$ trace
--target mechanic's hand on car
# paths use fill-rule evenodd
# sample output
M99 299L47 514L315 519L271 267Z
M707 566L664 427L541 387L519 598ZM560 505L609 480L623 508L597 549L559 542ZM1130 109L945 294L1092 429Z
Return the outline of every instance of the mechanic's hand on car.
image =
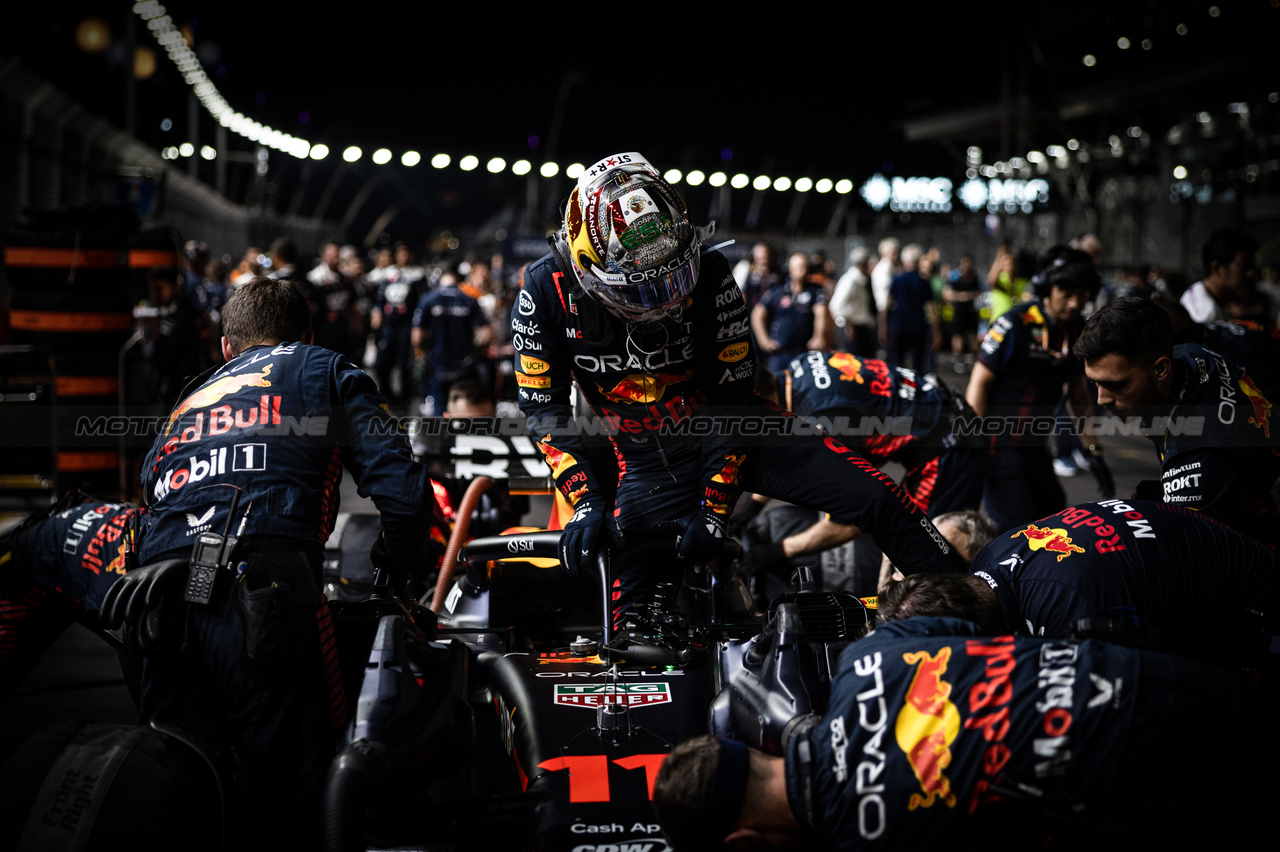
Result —
M565 525L560 538L560 562L568 574L577 575L585 568L589 570L593 564L600 546L607 546L609 542L600 540L602 530L607 530L607 535L618 548L625 544L620 525L612 513L608 511L604 499L598 496L586 496L578 502L573 516Z
M1090 469L1094 476L1100 496L1104 499L1109 499L1115 496L1116 490L1114 478L1102 454L1098 453L1089 457Z
M187 610L184 594L190 570L186 560L169 560L129 571L106 591L99 615L99 626L108 630L118 630L127 652L136 655L157 655L177 652L185 636L185 618Z
M719 554L722 541L726 533L726 520L722 516L708 508L703 508L692 515L681 520L683 527L679 537L677 555L682 558L689 558L698 563L709 562Z

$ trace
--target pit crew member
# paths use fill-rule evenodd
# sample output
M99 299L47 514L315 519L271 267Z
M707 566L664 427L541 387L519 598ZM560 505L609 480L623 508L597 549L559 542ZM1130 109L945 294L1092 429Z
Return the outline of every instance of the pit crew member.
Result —
M314 813L332 728L345 720L346 707L328 613L319 595L322 551L336 516L343 468L353 475L361 495L371 497L380 511L389 572L397 586L407 570L425 565L433 504L426 468L413 462L406 438L392 427L372 379L334 352L313 345L307 302L291 282L255 279L239 287L223 308L225 364L193 381L143 463L142 486L150 507L140 553L142 567L114 585L102 610L106 627L125 623L123 608L136 590L146 588L190 611L188 652L176 657L148 656L142 669L141 720L208 721L255 761L252 787ZM230 515L231 532L239 536L238 574L205 604L183 604L193 540L202 532L223 530ZM242 497L235 515L230 514L233 487Z
M1192 848L1224 834L1239 842L1262 832L1267 816L1223 778L1252 777L1256 766L1273 766L1277 746L1266 730L1255 696L1243 681L1204 663L1105 643L981 634L972 623L946 618L914 618L888 623L848 647L831 684L828 712L814 726L791 737L784 757L769 755L733 740L702 736L678 745L660 767L652 796L656 816L674 849L1039 849L1052 837L1052 848L1125 849L1137 842Z
M1161 465L1161 500L1201 511L1274 548L1280 545L1280 515L1272 493L1280 473L1280 428L1273 424L1272 404L1249 375L1217 352L1195 344L1172 345L1172 330L1167 312L1145 299L1118 299L1090 318L1074 348L1089 378L1098 385L1098 402L1120 417L1141 417L1144 430L1155 446Z
M993 631L1062 638L1071 636L1082 618L1108 619L1119 623L1118 629L1153 642L1163 650L1220 663L1241 660L1249 654L1261 628L1280 626L1280 566L1275 555L1262 544L1206 516L1183 507L1147 501L1112 500L1078 505L1054 515L1003 533L974 560L968 577L941 578L918 575L891 586L880 599L877 618L885 621L917 615L952 616L974 621ZM1213 630L1197 629L1208 605L1216 615ZM1246 614L1247 609L1263 614L1261 619Z
M55 640L76 620L92 630L98 628L97 615L107 590L125 571L137 567L137 547L146 509L129 504L104 501L72 493L44 517L30 519L0 540L0 707L10 699Z
M1042 270L1031 280L1035 296L1000 316L985 337L965 395L971 409L997 426L989 439L991 452L984 489L985 509L999 529L1009 528L1055 512L1066 505L1065 495L1055 476L1044 433L1035 426L1053 422L1052 415L1065 389L1073 415L1086 416L1092 411L1083 374L1070 349L1081 328L1081 313L1102 284L1091 256L1078 250L1058 246L1046 253ZM1090 439L1091 451L1098 464L1090 464L1104 497L1112 496L1114 485L1097 442Z
M934 373L922 374L872 358L860 358L844 352L812 351L793 359L785 372L758 371L756 387L759 394L810 420L878 466L894 460L907 468L901 486L926 517L980 506L986 458L972 438L957 438L951 424L959 417L969 422L977 417L961 397L953 395ZM781 564L783 560L835 547L853 538L854 529L824 519L811 528L774 544L752 549L747 556L761 566Z

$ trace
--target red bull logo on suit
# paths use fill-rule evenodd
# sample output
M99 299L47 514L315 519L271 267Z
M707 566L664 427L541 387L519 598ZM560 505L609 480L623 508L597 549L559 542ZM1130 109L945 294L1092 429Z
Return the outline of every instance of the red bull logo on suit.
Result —
M933 656L926 651L904 653L904 662L918 666L907 692L905 705L898 715L894 731L898 745L906 755L924 794L912 793L908 803L908 810L933 806L938 800L949 807L954 807L956 799L944 770L950 765L952 757L950 746L959 734L961 723L960 712L950 698L953 686L942 678L951 657L951 647L943 647Z
M1026 529L1014 533L1011 538L1022 536L1026 538L1030 547L1034 551L1046 550L1057 555L1057 561L1061 562L1065 558L1073 553L1084 553L1085 549L1072 543L1072 539L1065 529L1058 528L1040 527L1033 525L1028 525Z

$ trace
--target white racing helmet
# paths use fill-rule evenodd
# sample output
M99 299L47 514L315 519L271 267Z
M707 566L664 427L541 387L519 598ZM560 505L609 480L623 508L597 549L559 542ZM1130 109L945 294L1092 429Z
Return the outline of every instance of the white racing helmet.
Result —
M555 234L553 245L564 272L572 271L585 290L614 314L627 321L646 322L662 318L691 293L698 278L702 240L711 234L711 227L699 230L690 223L683 199L640 154L633 152L609 156L583 171L566 205L564 226Z

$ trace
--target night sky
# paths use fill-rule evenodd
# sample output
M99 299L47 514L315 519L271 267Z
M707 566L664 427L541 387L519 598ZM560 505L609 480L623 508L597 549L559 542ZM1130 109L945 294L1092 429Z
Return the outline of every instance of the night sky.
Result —
M234 108L265 124L339 150L352 143L371 150L438 152L531 159L535 166L549 156L558 92L569 81L555 160L589 162L611 152L638 149L661 167L852 179L859 184L872 174L958 174L967 145L982 144L990 161L1026 151L1002 151L998 126L950 141L907 143L902 121L946 111L997 104L1005 90L1046 116L1078 95L1134 79L1150 79L1226 59L1240 65L1239 81L1217 77L1202 95L1214 103L1275 83L1253 69L1272 68L1280 0L1217 4L1155 0L1064 4L954 3L942 11L919 4L850 5L839 11L818 11L796 3L753 18L740 6L718 5L714 14L540 3L542 11L514 17L470 4L417 4L406 10L356 3L327 18L314 4L174 1L165 10L190 28L206 71ZM13 25L0 28L0 59L14 57L110 119L123 122L123 3L55 3L50 11L3 13ZM139 83L138 136L158 149L187 139L186 84L161 51L155 76ZM452 207L461 219L477 215L466 204L473 190L480 207L524 190L509 173L500 186L441 185L425 164L403 174L404 189L428 207ZM1023 135L1035 147L1117 131L1113 121L1036 121ZM106 21L114 43L94 56L75 47L75 27L90 14ZM1193 90L1126 107L1135 113L1199 108ZM212 121L205 115L202 143L211 141ZM139 21L138 43L155 46ZM1087 52L1098 59L1092 68L1081 62ZM1127 51L1116 46L1121 35L1131 40Z

